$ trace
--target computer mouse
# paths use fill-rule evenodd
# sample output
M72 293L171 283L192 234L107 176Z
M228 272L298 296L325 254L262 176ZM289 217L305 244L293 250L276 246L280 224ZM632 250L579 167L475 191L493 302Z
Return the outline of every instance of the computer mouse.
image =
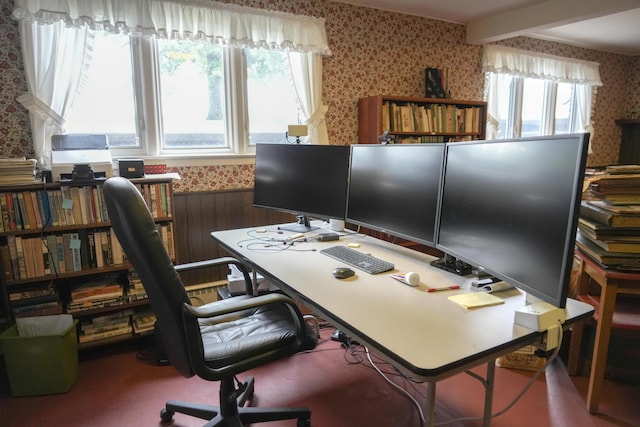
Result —
M351 277L355 275L355 271L347 267L337 267L332 271L333 276L339 279L345 279Z

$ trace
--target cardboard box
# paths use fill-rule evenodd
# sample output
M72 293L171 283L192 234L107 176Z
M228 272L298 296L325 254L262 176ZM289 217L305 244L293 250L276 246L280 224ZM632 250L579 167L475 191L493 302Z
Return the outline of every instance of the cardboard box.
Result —
M77 318L66 330L56 335L30 336L20 336L16 324L0 334L0 350L4 357L12 395L19 396L39 395L64 393L70 390L77 380L78 374L78 362L77 325Z

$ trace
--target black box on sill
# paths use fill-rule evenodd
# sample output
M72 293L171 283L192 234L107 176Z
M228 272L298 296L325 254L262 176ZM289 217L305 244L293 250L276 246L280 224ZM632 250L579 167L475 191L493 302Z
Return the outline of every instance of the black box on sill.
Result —
M119 159L118 164L119 176L127 178L144 178L144 163L143 159Z

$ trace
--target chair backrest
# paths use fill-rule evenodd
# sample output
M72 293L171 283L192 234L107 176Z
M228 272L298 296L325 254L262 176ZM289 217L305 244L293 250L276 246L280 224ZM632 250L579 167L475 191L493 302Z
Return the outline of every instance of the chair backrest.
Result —
M159 330L169 360L182 376L189 377L194 375L190 362L186 341L182 313L183 303L189 302L184 286L174 267L151 214L140 192L132 182L122 177L108 178L103 185L103 189L109 218L116 235L129 261L137 273L148 295L153 310L157 318L157 330Z

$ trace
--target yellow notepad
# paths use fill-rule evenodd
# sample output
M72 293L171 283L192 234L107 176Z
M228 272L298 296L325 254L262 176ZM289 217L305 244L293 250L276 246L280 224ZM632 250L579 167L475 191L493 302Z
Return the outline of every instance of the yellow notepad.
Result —
M468 293L453 295L447 298L452 301L468 309L470 309L501 304L505 301L497 297L486 292L471 292L473 293Z

